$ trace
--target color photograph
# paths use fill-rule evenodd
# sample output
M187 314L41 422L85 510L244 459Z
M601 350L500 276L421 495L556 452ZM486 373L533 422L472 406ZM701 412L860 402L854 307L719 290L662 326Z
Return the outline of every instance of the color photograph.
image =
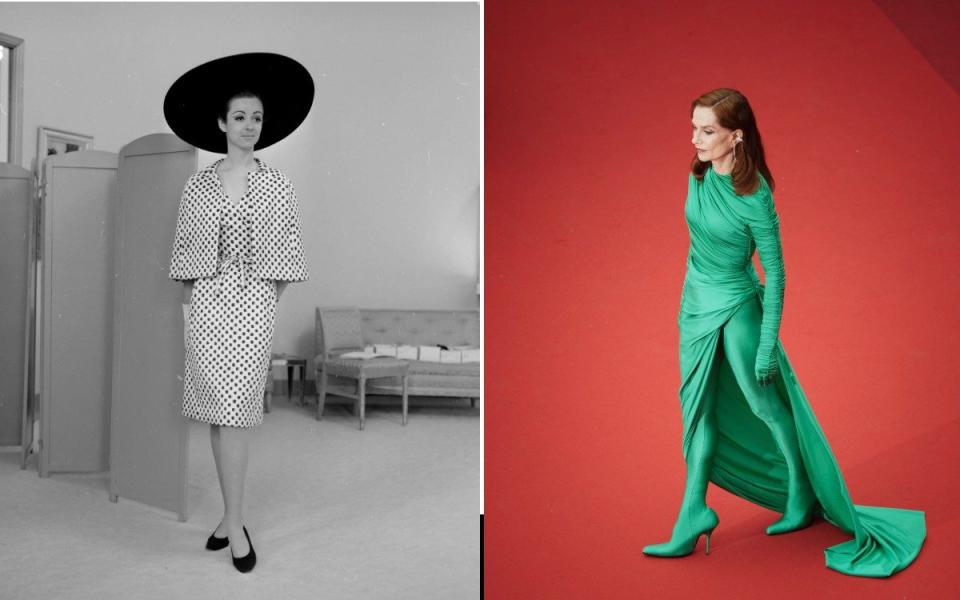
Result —
M485 3L485 329L487 346L484 579L487 598L938 598L952 595L950 541L958 529L951 513L960 497L960 415L950 374L958 370L955 258L960 252L953 172L960 153L945 134L959 106L958 11L951 2L788 2L732 1L719 4L594 2Z

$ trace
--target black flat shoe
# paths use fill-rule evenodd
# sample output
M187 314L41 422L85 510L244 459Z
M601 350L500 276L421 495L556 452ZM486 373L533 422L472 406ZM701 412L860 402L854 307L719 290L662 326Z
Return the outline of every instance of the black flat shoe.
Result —
M231 555L234 567L239 571L245 573L253 569L256 563L256 554L248 533L244 525L243 530L249 545L250 549L246 556L239 558L232 555L232 549L231 551Z
M215 530L214 533L210 535L206 543L206 549L213 551L219 550L225 548L229 545L229 541L228 537L219 538L215 536Z

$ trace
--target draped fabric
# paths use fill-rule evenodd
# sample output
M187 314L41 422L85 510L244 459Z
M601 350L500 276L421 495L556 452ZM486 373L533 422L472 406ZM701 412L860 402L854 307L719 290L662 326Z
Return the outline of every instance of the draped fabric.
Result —
M743 303L759 298L763 312L755 364L757 379L777 371L773 384L780 400L792 415L804 464L820 506L819 515L854 538L825 550L826 566L851 576L886 577L906 567L915 559L925 538L925 520L923 511L853 505L835 458L778 339L785 287L785 277L777 214L769 186L762 176L759 188L752 195L736 195L729 175L717 175L711 167L700 182L690 175L685 212L691 239L679 316L681 382L680 397L683 426L683 452L685 457L705 406L715 406L719 434L710 480L731 493L772 510L784 512L788 486L787 464L767 425L752 412L724 356L717 351L721 328ZM751 259L756 249L766 276L766 285L761 285Z

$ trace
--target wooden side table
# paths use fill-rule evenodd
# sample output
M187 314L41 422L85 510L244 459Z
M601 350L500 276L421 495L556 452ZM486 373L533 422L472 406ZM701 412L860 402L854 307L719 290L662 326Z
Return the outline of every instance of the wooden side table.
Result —
M289 402L291 397L293 377L295 369L299 368L299 406L304 406L304 397L305 381L307 361L305 357L290 354L280 353L274 353L271 357L271 368L275 366L285 366L287 369L287 397Z
M323 362L318 397L316 420L321 419L326 396L329 376L338 376L357 380L357 391L355 396L340 390L328 392L333 394L352 398L358 402L359 406L358 415L359 429L363 431L365 420L365 388L367 379L398 376L402 377L402 424L406 426L408 405L408 381L409 365L406 361L390 358L379 357L370 359L356 359L328 358Z

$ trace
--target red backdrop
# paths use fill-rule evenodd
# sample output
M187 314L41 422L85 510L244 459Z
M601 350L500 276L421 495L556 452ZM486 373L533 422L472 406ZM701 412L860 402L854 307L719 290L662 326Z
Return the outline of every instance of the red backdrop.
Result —
M590 2L487 2L485 6L485 344L485 590L487 598L705 598L798 597L942 598L952 589L949 542L958 535L960 409L956 390L960 236L956 167L960 160L960 97L878 6L866 0L779 2L731 0L718 4L594 0ZM777 515L712 487L708 500L721 516L710 553L670 561L644 557L641 547L668 538L683 488L676 321L688 244L683 208L690 159L689 102L714 87L737 87L753 104L776 183L787 278L781 340L833 448L855 503L920 509L927 512L928 540L916 564L889 580L854 579L826 569L822 550L849 537L825 522L788 536L766 537L763 530Z

